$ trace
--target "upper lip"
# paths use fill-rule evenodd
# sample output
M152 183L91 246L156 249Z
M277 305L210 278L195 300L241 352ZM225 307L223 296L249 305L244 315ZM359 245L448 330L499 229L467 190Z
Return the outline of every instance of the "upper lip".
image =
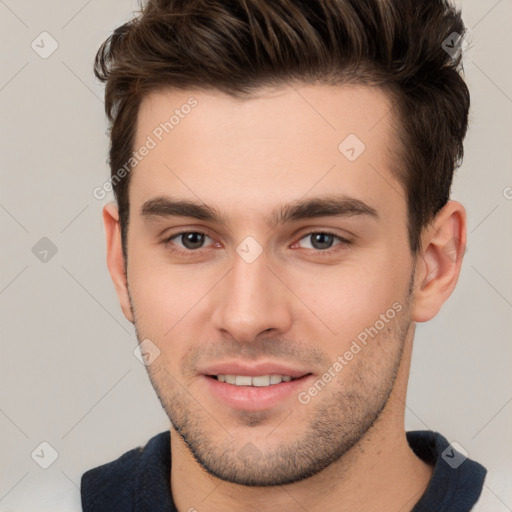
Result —
M290 376L293 378L299 378L311 373L305 370L290 367L284 364L270 362L254 363L246 363L238 361L236 362L227 362L210 365L199 372L206 375L224 375L247 376L277 375Z

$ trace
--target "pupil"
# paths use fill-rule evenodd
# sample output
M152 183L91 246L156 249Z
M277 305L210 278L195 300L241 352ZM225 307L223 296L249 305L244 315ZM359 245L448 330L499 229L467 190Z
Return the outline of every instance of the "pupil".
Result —
M333 235L322 233L319 233L312 235L313 239L313 246L318 249L326 249L330 248L332 241Z
M204 234L191 232L186 234L182 235L182 239L183 245L189 249L194 249L200 247L204 241Z

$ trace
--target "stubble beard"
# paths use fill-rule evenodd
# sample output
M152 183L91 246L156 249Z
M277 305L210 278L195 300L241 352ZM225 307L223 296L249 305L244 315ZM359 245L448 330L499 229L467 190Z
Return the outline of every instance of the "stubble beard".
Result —
M194 397L178 381L166 368L156 362L147 367L149 377L157 396L171 423L173 429L181 438L197 462L210 474L222 480L242 485L259 487L284 485L300 481L315 475L342 458L355 445L362 440L386 407L394 387L411 321L409 315L410 297L387 331L380 333L379 350L371 346L372 339L349 364L353 367L352 381L344 379L344 370L309 404L303 405L298 401L291 407L300 410L305 407L309 408L306 421L302 423L293 437L288 435L279 443L264 447L250 436L234 436L222 426L222 418L216 418ZM244 431L266 423L267 412L257 413L247 412L238 414L239 424L244 427ZM292 409L282 424L296 422ZM145 338L134 321L139 343ZM278 423L274 417L271 423Z

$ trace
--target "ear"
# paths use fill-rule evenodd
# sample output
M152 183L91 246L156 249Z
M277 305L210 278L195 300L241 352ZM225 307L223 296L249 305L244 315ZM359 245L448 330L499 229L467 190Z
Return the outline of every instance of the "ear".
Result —
M414 304L412 314L413 321L424 322L434 318L443 304L452 293L457 283L466 247L466 213L464 207L456 201L449 201L438 213L430 225L423 232L421 236L421 249L416 261L416 271L414 287Z
M133 311L132 313L129 297L127 283L127 277L125 271L125 263L122 249L121 230L119 220L118 208L112 203L104 205L103 212L103 219L106 237L107 249L107 265L118 296L119 301L123 312L126 318L132 323L134 322Z

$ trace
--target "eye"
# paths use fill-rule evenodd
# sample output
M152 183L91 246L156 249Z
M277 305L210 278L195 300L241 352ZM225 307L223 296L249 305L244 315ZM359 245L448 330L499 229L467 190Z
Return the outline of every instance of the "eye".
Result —
M206 239L214 240L205 233L200 231L184 231L173 234L166 238L163 242L169 250L181 255L190 255L193 253L199 253L204 247ZM352 243L350 240L344 238L337 234L325 231L315 231L302 236L298 243L303 240L310 240L309 247L303 247L321 253L325 253L329 254L338 250L336 247L340 246L339 251ZM334 243L337 239L339 243Z
M330 252L334 250L333 247L340 245L344 246L348 245L352 242L334 233L322 231L317 232L311 232L302 237L300 240L310 240L310 247L305 248L323 252ZM339 243L333 246L335 239L339 239Z
M193 252L197 252L198 249L202 249L206 238L212 240L207 234L202 232L196 231L182 231L184 232L177 233L167 238L164 242L166 244L171 244L175 246L172 250L182 254ZM181 249L177 242L181 242Z

